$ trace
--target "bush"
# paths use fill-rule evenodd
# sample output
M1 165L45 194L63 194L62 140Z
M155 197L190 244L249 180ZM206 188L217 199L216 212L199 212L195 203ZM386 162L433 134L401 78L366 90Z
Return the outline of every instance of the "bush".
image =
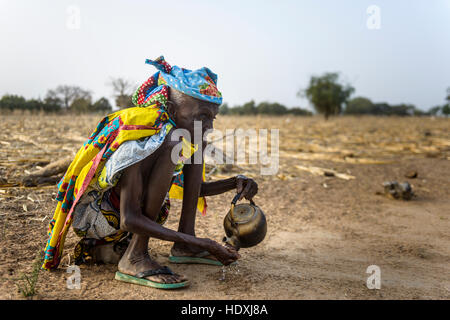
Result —
M224 115L230 114L230 109L227 103L222 104L219 108L219 114Z
M255 102L253 101L248 102L241 106L235 106L231 108L225 103L220 107L219 112L220 114L243 115L254 115L258 114L277 115L284 115L288 114L299 115L313 115L310 111L297 107L289 109L285 106L279 103L275 102L274 103L268 102L262 102L255 106Z
M362 97L357 97L352 99L348 102L344 112L346 114L373 114L374 110L374 105L370 99Z
M293 115L302 116L312 116L313 113L311 111L303 109L298 107L293 107L295 108L288 109L288 113Z
M79 113L92 111L91 108L91 103L90 99L80 98L78 98L73 101L69 107L71 111L79 112Z
M447 104L443 106L442 109L442 114L448 116L450 115L450 104Z
M110 112L112 109L112 107L109 102L106 98L102 97L93 104L91 109L95 112Z
M13 109L25 110L27 106L26 103L26 99L23 97L15 95L8 95L8 94L3 96L0 100L0 109L5 110L15 110Z
M285 106L278 103L261 102L256 108L257 113L260 114L279 115L287 114L288 110Z
M0 100L0 110L10 111L15 110L43 111L46 112L57 112L63 110L63 104L61 99L57 97L47 96L44 100L34 99L26 100L24 97L16 95L10 95L6 94ZM70 110L77 112L110 112L112 108L108 100L103 97L98 100L92 105L90 98L87 98L76 98L70 105L69 111Z

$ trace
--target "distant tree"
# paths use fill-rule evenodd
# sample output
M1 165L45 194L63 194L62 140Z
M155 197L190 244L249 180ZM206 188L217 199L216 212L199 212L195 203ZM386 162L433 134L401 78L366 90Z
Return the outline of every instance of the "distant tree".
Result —
M134 107L134 104L132 102L132 96L135 85L131 82L123 78L111 78L108 84L112 87L116 105L120 108L125 108Z
M12 110L17 109L24 110L26 107L26 100L24 97L16 95L11 95L5 94L0 100L0 109L5 110Z
M372 114L375 115L390 115L391 113L391 107L389 104L385 103L376 103L374 104L373 105Z
M244 114L242 106L233 106L233 107L229 109L229 114L236 115L242 115Z
M300 108L301 107L293 107L295 108L288 109L287 113L300 116L311 116L312 114L312 112L308 110Z
M230 113L230 109L227 103L223 103L219 108L219 114L226 115Z
M112 107L108 100L104 97L102 97L93 104L91 110L97 112L108 112L112 111Z
M313 115L310 111L302 109L298 107L289 109L285 106L279 103L275 102L262 102L255 106L255 102L252 100L248 102L241 106L235 106L230 109L226 103L219 109L219 113L223 114L242 115L254 115L258 114L279 115L291 114L298 115Z
M441 110L441 106L437 106L430 108L428 112L429 116L430 115L436 116Z
M390 115L403 116L413 115L416 108L414 105L402 104L398 104L400 105L395 105L391 106L390 111Z
M49 90L46 95L46 99L48 99L54 102L60 101L62 105L61 106L67 110L68 110L75 100L80 99L91 100L91 95L90 91L81 88L77 86L61 85L56 88Z
M373 109L374 105L373 105L372 101L367 98L363 97L357 97L348 101L344 113L347 114L372 114L374 110Z
M29 99L31 100L27 100L26 103L25 108L28 110L35 111L44 110L45 112L45 104L43 101L34 99Z
M418 109L414 108L412 112L414 116L425 116L429 115L429 113L420 109Z
M56 111L60 111L62 107L62 101L58 98L50 97L46 97L43 102L43 107L44 111L52 112Z
M351 94L354 92L354 88L348 84L346 85L339 82L339 73L325 73L324 75L317 77L315 76L311 77L309 85L307 88L298 92L297 96L306 96L313 105L317 112L323 114L326 120L331 115L341 113L342 104L346 103Z
M445 105L442 108L442 114L446 116L449 116L450 114L450 103Z
M442 106L442 114L446 116L449 116L450 114L450 86L447 90L447 95L446 99L448 103L446 105Z
M287 108L283 105L279 103L276 103L262 102L260 103L259 103L255 110L258 114L259 114L282 115L287 113Z
M242 109L241 113L242 112L244 114L256 114L257 112L256 105L255 107L255 103L252 99L251 101L246 103L241 107Z
M252 100L248 102L241 106L235 106L231 108L229 108L229 114L238 115L253 115L257 114L257 108L254 101Z
M92 111L91 104L91 99L89 98L78 98L73 101L70 106L70 110L75 112L82 113Z
M132 96L130 95L120 95L122 96L118 96L115 100L116 105L120 108L129 108L134 107L134 105L132 101Z

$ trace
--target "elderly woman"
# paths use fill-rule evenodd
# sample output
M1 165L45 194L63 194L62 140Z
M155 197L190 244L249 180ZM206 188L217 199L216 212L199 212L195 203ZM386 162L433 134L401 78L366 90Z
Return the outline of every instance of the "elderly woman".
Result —
M217 76L206 67L194 71L169 65L163 57L145 62L156 67L159 71L142 84L133 96L133 102L137 107L122 110L105 117L80 149L58 186L58 204L49 229L50 236L46 248L43 268L49 270L57 267L61 259L65 237L70 224L81 240L75 247L75 263L97 262L118 263L117 280L166 289L185 287L190 283L184 276L176 274L167 267L163 267L148 255L148 241L150 237L174 242L169 260L174 263L201 263L215 265L227 265L237 260L240 255L231 247L222 245L210 239L195 237L195 219L197 207L204 214L206 209L205 196L215 195L235 189L245 198L250 199L257 193L257 184L252 180L240 175L232 178L213 182L204 182L203 148L199 148L199 142L204 148L204 141L194 141L194 122L201 123L202 138L207 130L211 129L223 97L216 87ZM170 198L183 199L178 232L163 227L170 209ZM184 129L186 134L180 139L176 129ZM189 159L201 161L185 161Z

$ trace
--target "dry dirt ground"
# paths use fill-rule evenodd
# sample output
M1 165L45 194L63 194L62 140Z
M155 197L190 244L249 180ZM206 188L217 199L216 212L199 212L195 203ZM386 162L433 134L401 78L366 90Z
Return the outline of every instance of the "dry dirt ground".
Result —
M279 169L276 175L260 176L260 164L220 167L208 178L219 179L241 173L251 176L258 182L260 191L255 200L267 215L268 231L266 239L256 247L242 250L237 270L228 270L223 281L221 267L194 265L172 265L167 261L171 243L150 239L151 254L161 263L189 277L192 286L183 290L165 291L114 281L115 265L81 266L81 289L68 289L65 282L70 275L66 271L77 238L71 230L66 241L64 259L59 269L53 272L40 271L34 299L450 299L450 119L410 118L338 117L325 122L322 118L282 117L228 117L220 116L215 126L223 131L227 128L279 128ZM67 154L74 154L98 121L100 116L54 116L13 114L0 117L0 299L21 299L16 284L21 283L22 274L31 274L33 260L47 240L47 225L57 204L54 200L56 188L51 185L27 188L17 184L22 176ZM197 235L221 241L224 233L222 223L233 194L228 193L220 196L208 198L208 214L197 218ZM409 201L391 199L383 195L383 181L409 181L416 196ZM375 264L381 269L381 290L369 290L366 285L367 267ZM176 228L181 204L175 201L166 227ZM348 180L315 172L312 167L320 167L353 177ZM412 170L418 173L417 178L406 178L405 174Z

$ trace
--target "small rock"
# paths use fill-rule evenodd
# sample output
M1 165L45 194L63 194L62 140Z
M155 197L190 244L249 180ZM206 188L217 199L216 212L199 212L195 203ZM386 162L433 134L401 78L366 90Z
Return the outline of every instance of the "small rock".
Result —
M414 196L411 186L408 182L399 183L396 181L389 181L383 183L384 189L385 194L395 199L411 200L410 199Z
M437 158L441 156L441 153L438 151L432 151L425 153L425 156L428 158Z
M417 178L418 174L417 171L413 170L409 171L405 174L406 179L407 178L411 178L412 179Z
M324 171L324 176L332 177L335 176L334 172L328 171Z
M355 157L354 153L346 153L344 156L344 158L354 158Z

